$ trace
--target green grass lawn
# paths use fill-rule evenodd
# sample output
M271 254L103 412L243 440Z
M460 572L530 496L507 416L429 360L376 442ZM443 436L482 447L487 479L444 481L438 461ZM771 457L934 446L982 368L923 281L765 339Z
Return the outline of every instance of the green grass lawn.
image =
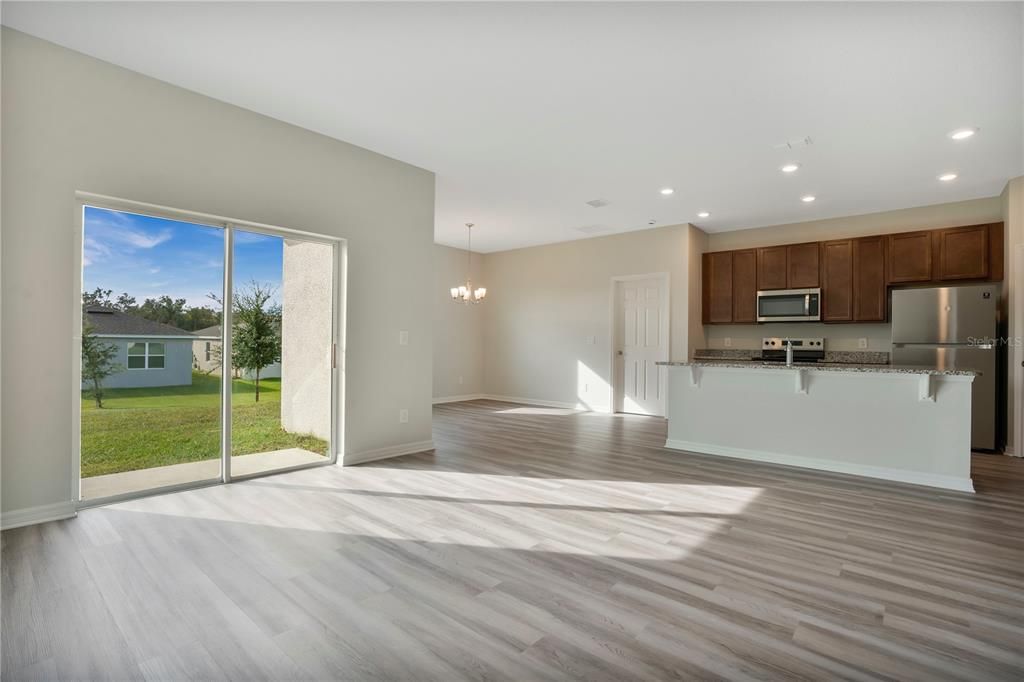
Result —
M92 398L84 391L82 397L81 462L82 478L186 462L217 459L220 451L220 378L193 372L193 383L188 386L105 390L103 409L97 409ZM232 456L297 447L326 456L328 443L315 437L287 433L280 426L280 379L261 379L259 403L255 402L255 385L252 381L237 379L233 381L232 404Z

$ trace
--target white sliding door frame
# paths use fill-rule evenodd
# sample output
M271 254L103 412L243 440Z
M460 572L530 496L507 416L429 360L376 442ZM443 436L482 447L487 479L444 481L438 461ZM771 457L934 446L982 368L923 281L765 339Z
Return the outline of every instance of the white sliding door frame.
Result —
M345 316L347 297L347 243L345 239L308 232L83 192L76 192L76 205L73 266L78 274L72 305L73 324L72 355L72 501L79 509L159 494L222 484L301 469L338 464L344 457L344 420ZM87 206L193 223L224 230L224 271L221 334L222 350L220 473L219 477L90 500L81 500L81 359L83 272L84 211ZM331 430L328 456L324 462L315 462L239 476L231 476L231 326L233 285L234 235L235 229L331 246L333 263L332 302Z

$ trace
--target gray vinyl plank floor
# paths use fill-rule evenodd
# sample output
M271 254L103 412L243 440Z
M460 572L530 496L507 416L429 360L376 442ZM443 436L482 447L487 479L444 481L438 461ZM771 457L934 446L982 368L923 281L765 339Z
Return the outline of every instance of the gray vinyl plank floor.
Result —
M665 422L657 418L579 413L476 400L434 407L436 451L353 467L324 467L85 510L76 519L5 531L2 549L2 674L4 680L463 680L785 679L1020 680L1024 673L1024 460L987 455L974 456L975 495L664 450Z

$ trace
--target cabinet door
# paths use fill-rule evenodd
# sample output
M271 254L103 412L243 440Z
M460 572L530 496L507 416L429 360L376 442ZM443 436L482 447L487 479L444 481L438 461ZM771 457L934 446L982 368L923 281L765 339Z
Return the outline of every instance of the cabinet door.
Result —
M757 249L757 286L759 290L783 289L787 288L787 246L780 246Z
M889 282L893 283L916 282L926 282L932 280L932 241L931 232L923 231L889 235L888 245L889 275Z
M732 323L732 280L733 276L732 259L732 252L704 253L703 262L703 319L706 324Z
M794 289L820 287L819 257L820 249L818 242L792 245L787 247L787 288Z
M937 263L936 280L983 279L989 277L989 229L987 224L967 227L944 229L935 232Z
M886 262L885 251L887 241L884 236L859 238L853 241L853 320L858 321L885 321L887 317L887 295L885 266Z
M836 240L822 243L821 248L822 293L823 303L822 320L828 322L852 321L854 313L854 289L853 240Z
M732 267L733 277L732 295L733 317L733 323L756 323L757 310L757 259L755 250L733 251Z

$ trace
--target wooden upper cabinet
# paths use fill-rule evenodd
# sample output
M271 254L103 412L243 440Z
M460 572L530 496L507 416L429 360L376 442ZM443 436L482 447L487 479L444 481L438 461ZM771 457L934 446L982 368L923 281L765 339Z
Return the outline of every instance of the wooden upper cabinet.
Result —
M733 312L733 297L732 293L733 281L733 252L719 252L717 253L704 253L702 261L702 283L703 287L702 298L702 315L704 323L711 324L731 323Z
M977 225L967 227L939 230L934 233L934 245L936 265L935 279L942 280L983 279L989 277L989 225Z
M887 317L886 245L888 239L884 236L858 238L853 241L852 255L853 259L853 321L864 322L885 321Z
M820 251L818 242L808 243L791 245L787 247L787 283L786 288L795 289L820 287L819 256Z
M788 247L784 246L757 249L757 286L758 290L787 289L787 255Z
M821 246L821 281L823 302L822 311L822 320L827 322L850 321L854 320L854 241L849 239L823 242Z
M893 283L927 282L933 280L932 245L932 231L921 231L889 235L888 252L888 282Z
M757 254L756 250L733 251L732 266L733 281L732 290L732 304L733 308L732 321L736 323L755 323L757 319Z

